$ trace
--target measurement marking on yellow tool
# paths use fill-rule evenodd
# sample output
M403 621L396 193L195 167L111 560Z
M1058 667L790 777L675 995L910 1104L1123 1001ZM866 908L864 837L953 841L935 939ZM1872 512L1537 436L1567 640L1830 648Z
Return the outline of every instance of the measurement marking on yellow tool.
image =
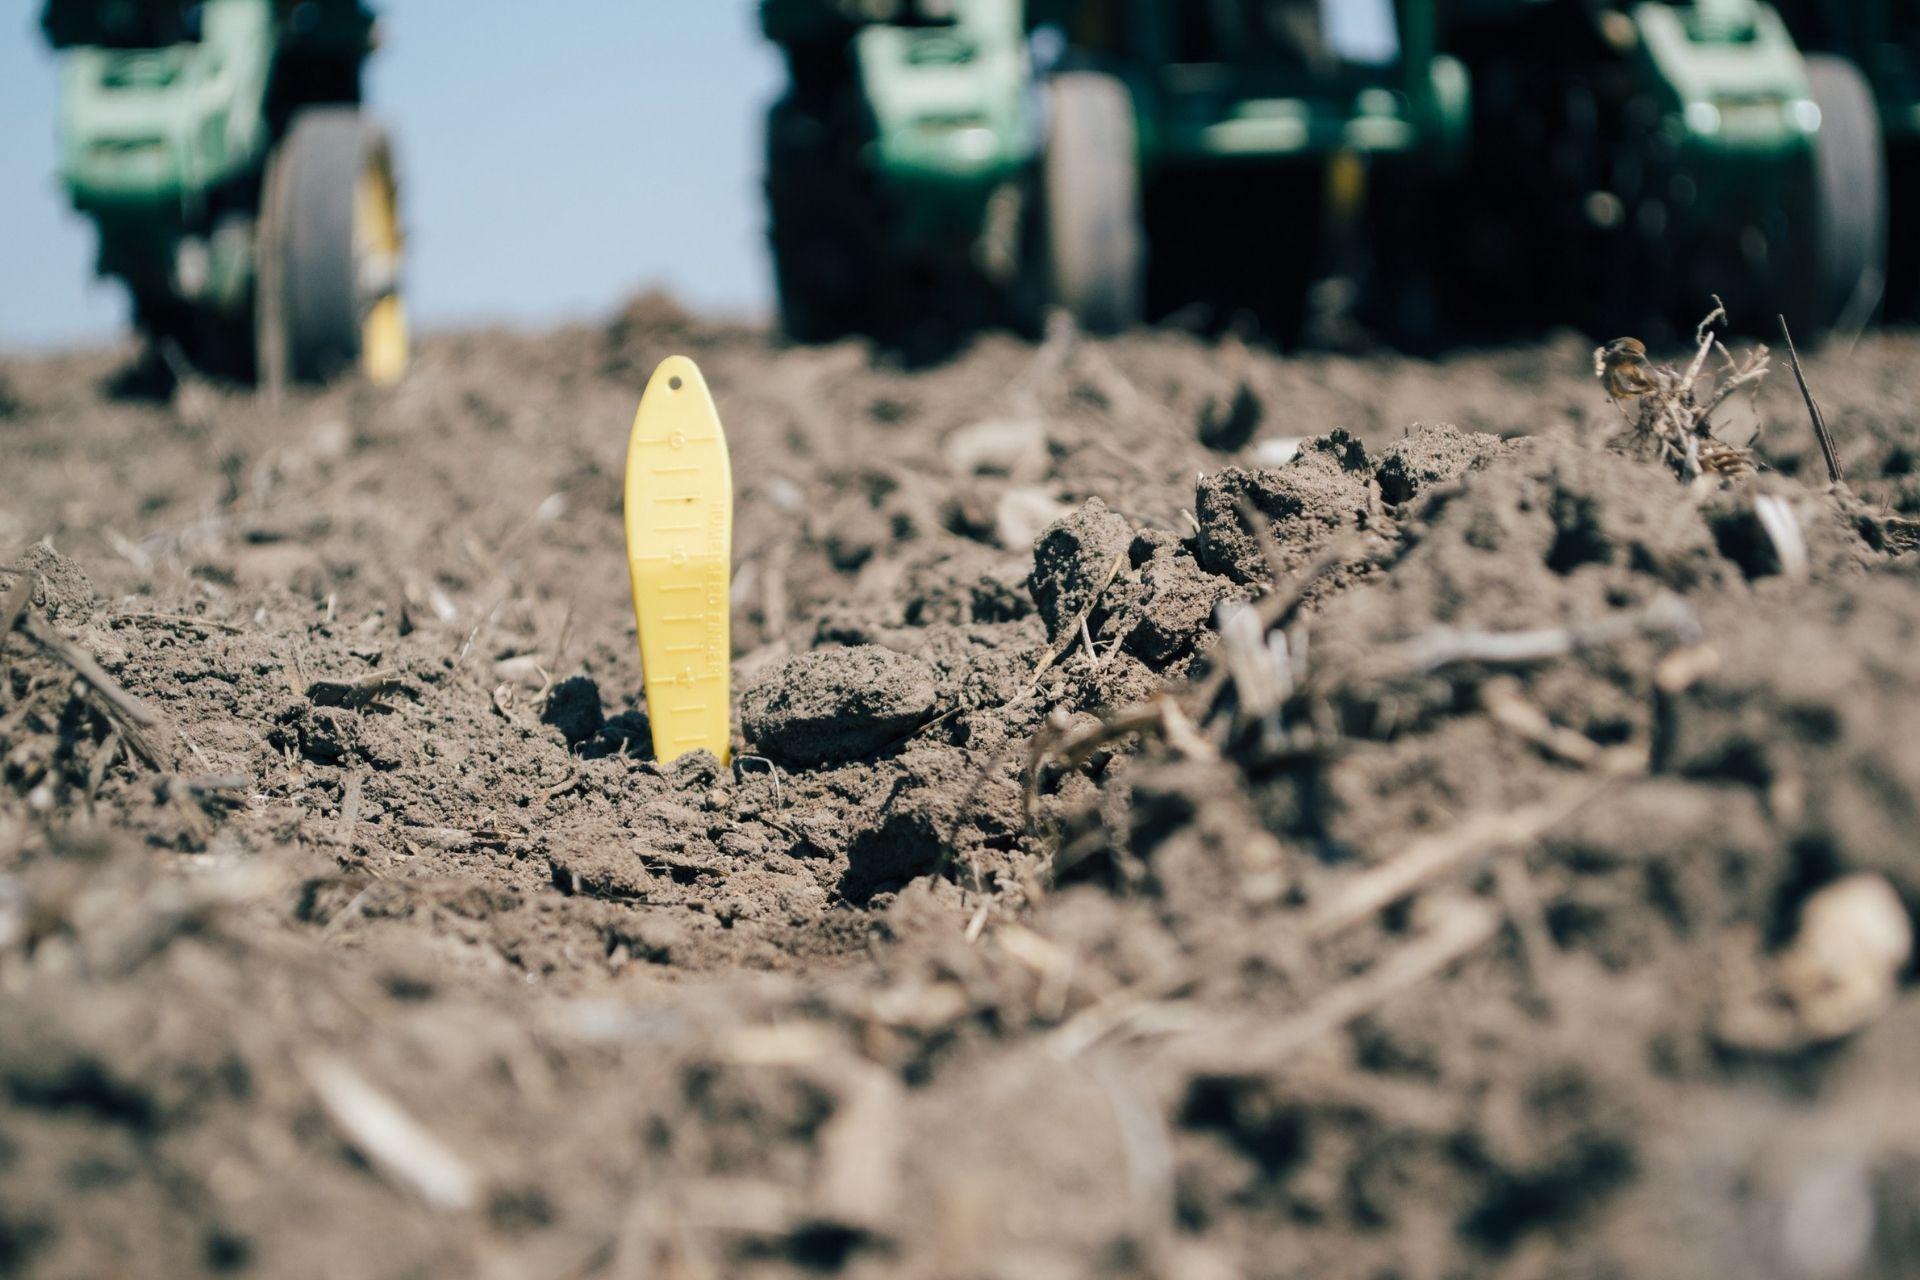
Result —
M681 356L665 361L649 382L631 431L625 489L628 550L642 660L657 757L665 763L691 749L706 748L724 761L729 753L729 572L731 556L732 485L724 432L699 368ZM664 446L674 457L643 446Z

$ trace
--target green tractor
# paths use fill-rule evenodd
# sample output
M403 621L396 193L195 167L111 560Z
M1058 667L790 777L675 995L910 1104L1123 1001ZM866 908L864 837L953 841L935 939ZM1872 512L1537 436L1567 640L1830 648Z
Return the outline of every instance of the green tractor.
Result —
M362 111L362 68L374 45L374 16L357 0L47 0L42 30L61 55L60 172L72 202L99 230L98 272L126 283L137 325L155 350L174 344L201 365L276 387L289 380L322 380L353 368L382 386L399 380L407 366L408 334L400 287L402 245L392 151L384 130Z
M1377 0L1251 0L1185 5L1143 0L1116 0L1108 4L1058 3L1034 11L1067 41L1049 79L1050 127L1040 166L1041 261L1052 302L1111 327L1181 311L1204 326L1247 314L1284 342L1293 341L1316 318L1337 323L1355 310L1362 287L1375 307L1418 303L1413 252L1421 242L1417 197L1460 164L1468 142L1470 95L1466 67L1441 50L1434 6ZM1104 218L1128 209L1131 241L1088 234ZM1104 306L1097 282L1137 279L1139 288L1110 289ZM1122 244L1144 259L1144 271L1119 251Z
M862 331L897 340L1000 321L1028 327L1046 306L1064 307L1085 329L1110 330L1174 314L1218 323L1248 311L1285 343L1326 315L1355 314L1380 331L1416 337L1438 323L1517 327L1569 321L1618 332L1655 314L1679 326L1715 292L1751 324L1784 310L1809 332L1834 324L1884 255L1884 228L1860 212L1879 170L1858 141L1860 114L1836 63L1802 57L1776 11L1757 0L1616 4L1557 0L762 0L762 28L787 54L792 86L772 110L767 144L771 237L784 323L802 341Z
M1311 284L1345 256L1364 214L1370 174L1383 169L1410 191L1422 173L1457 161L1466 140L1467 84L1462 66L1439 52L1432 6L1358 0L1324 7L1351 20L1321 23L1316 3L1169 3L1165 0L762 0L763 30L786 51L792 85L770 114L767 176L772 246L784 325L794 338L819 341L858 331L909 342L996 321L1029 328L1049 305L1066 309L1084 329L1107 332L1198 304L1217 317L1252 307L1283 333L1298 328Z
M785 330L800 341L827 341L852 333L889 334L903 339L944 322L958 329L1007 319L1017 304L1022 282L1025 186L1040 143L1021 0L969 0L937 12L930 2L869 6L858 0L762 0L762 30L786 52L791 85L768 115L766 180L778 296Z

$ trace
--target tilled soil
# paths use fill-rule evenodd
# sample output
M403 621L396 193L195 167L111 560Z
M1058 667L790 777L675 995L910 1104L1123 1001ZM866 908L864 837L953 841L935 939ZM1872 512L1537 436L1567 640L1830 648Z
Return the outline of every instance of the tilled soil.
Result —
M1848 481L1832 487L1785 370L1757 398L1759 473L1695 483L1606 447L1624 428L1579 339L1446 359L1290 357L1170 335L982 342L943 368L909 373L854 345L798 351L644 298L606 328L435 338L398 392L342 387L277 405L195 384L156 404L106 394L124 353L0 362L0 1139L0 1274L362 1276L1531 1277L1900 1276L1920 1263L1920 1002L1902 997L1920 881L1920 566L1916 337L1886 334L1809 360ZM736 759L653 761L620 540L625 433L646 374L675 351L699 359L728 424L736 479Z

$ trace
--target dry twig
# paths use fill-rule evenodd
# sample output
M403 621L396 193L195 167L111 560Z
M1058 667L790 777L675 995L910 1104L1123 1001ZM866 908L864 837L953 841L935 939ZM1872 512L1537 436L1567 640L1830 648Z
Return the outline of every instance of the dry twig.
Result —
M1436 976L1492 940L1500 932L1501 912L1475 899L1444 901L1426 930L1366 972L1324 991L1307 1009L1274 1025L1238 1023L1195 1037L1180 1055L1183 1066L1195 1073L1231 1075L1251 1070L1268 1070L1387 1003L1396 996Z
M1585 781L1569 786L1556 797L1516 811L1480 814L1447 831L1422 837L1392 859L1369 869L1349 882L1342 891L1311 914L1305 927L1309 938L1330 938L1372 917L1385 908L1476 859L1517 845L1530 843L1601 795L1616 779L1610 775L1596 781Z
M1084 608L1063 629L1064 638L1053 646L1036 667L1028 688L1029 692L1038 688L1041 678L1079 643L1084 625L1128 561L1129 551L1124 547L1116 556L1108 571Z
M1512 849L1496 858L1493 865L1497 890L1507 917L1519 939L1522 958L1537 993L1544 999L1551 1000L1556 986L1556 959L1558 952L1553 941L1543 905L1528 869L1524 849Z
M1674 638L1689 643L1699 640L1700 625L1691 605L1678 596L1662 593L1641 610L1582 628L1546 628L1509 632L1463 631L1438 627L1385 650L1387 669L1420 674L1463 663L1525 665L1617 643L1639 635Z
M158 716L111 678L87 652L56 636L43 634L31 617L21 617L17 625L20 631L45 654L65 664L97 698L129 747L153 769L165 771L170 767L145 731L161 726Z
M1758 494L1753 499L1755 515L1774 548L1782 576L1791 579L1804 578L1810 570L1809 552L1798 514L1790 503L1778 495Z
M363 777L358 771L349 776L345 784L336 833L336 840L348 853L352 852L355 834L360 816L362 801Z
M1105 713L1089 724L1073 729L1061 715L1052 716L1031 739L1023 808L1027 826L1031 830L1037 805L1041 772L1051 760L1071 769L1083 764L1104 747L1135 734L1157 730L1182 754L1202 760L1218 760L1218 752L1204 739L1168 693L1162 692L1148 701Z
M342 679L326 678L316 679L306 686L305 695L314 705L358 708L370 704L384 694L397 691L411 691L411 687L404 678L393 673L376 672L364 676Z
M27 571L15 576L10 590L6 596L0 599L0 649L4 649L7 639L24 615L38 586L38 574Z
M1554 723L1539 707L1525 697L1518 681L1510 677L1499 677L1485 682L1480 691L1482 705L1493 719L1503 727L1536 746L1550 756L1578 765L1590 765L1600 759L1604 749L1590 738L1576 731Z
M108 621L115 622L151 623L156 626L235 635L244 634L244 628L231 624L204 618L182 615L173 615L150 612L134 612L115 615Z
M1843 483L1843 476L1838 462L1834 443L1817 402L1811 392L1784 316L1777 317L1789 352L1790 363L1810 417L1813 430L1822 453L1831 483Z
M463 1211L473 1208L479 1197L479 1179L464 1161L395 1102L338 1059L316 1054L302 1063L303 1072L327 1112L348 1142L393 1184L413 1194L430 1207L442 1211Z

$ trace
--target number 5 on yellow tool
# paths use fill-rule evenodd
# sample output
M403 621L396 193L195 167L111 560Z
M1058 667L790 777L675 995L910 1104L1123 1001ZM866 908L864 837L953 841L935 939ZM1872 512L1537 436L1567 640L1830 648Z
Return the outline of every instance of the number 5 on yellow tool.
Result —
M663 763L704 748L726 763L730 744L730 566L733 501L730 462L722 424L704 379L694 361L675 355L658 366L644 393L630 435L625 484L625 517L628 555L646 697L656 758Z

